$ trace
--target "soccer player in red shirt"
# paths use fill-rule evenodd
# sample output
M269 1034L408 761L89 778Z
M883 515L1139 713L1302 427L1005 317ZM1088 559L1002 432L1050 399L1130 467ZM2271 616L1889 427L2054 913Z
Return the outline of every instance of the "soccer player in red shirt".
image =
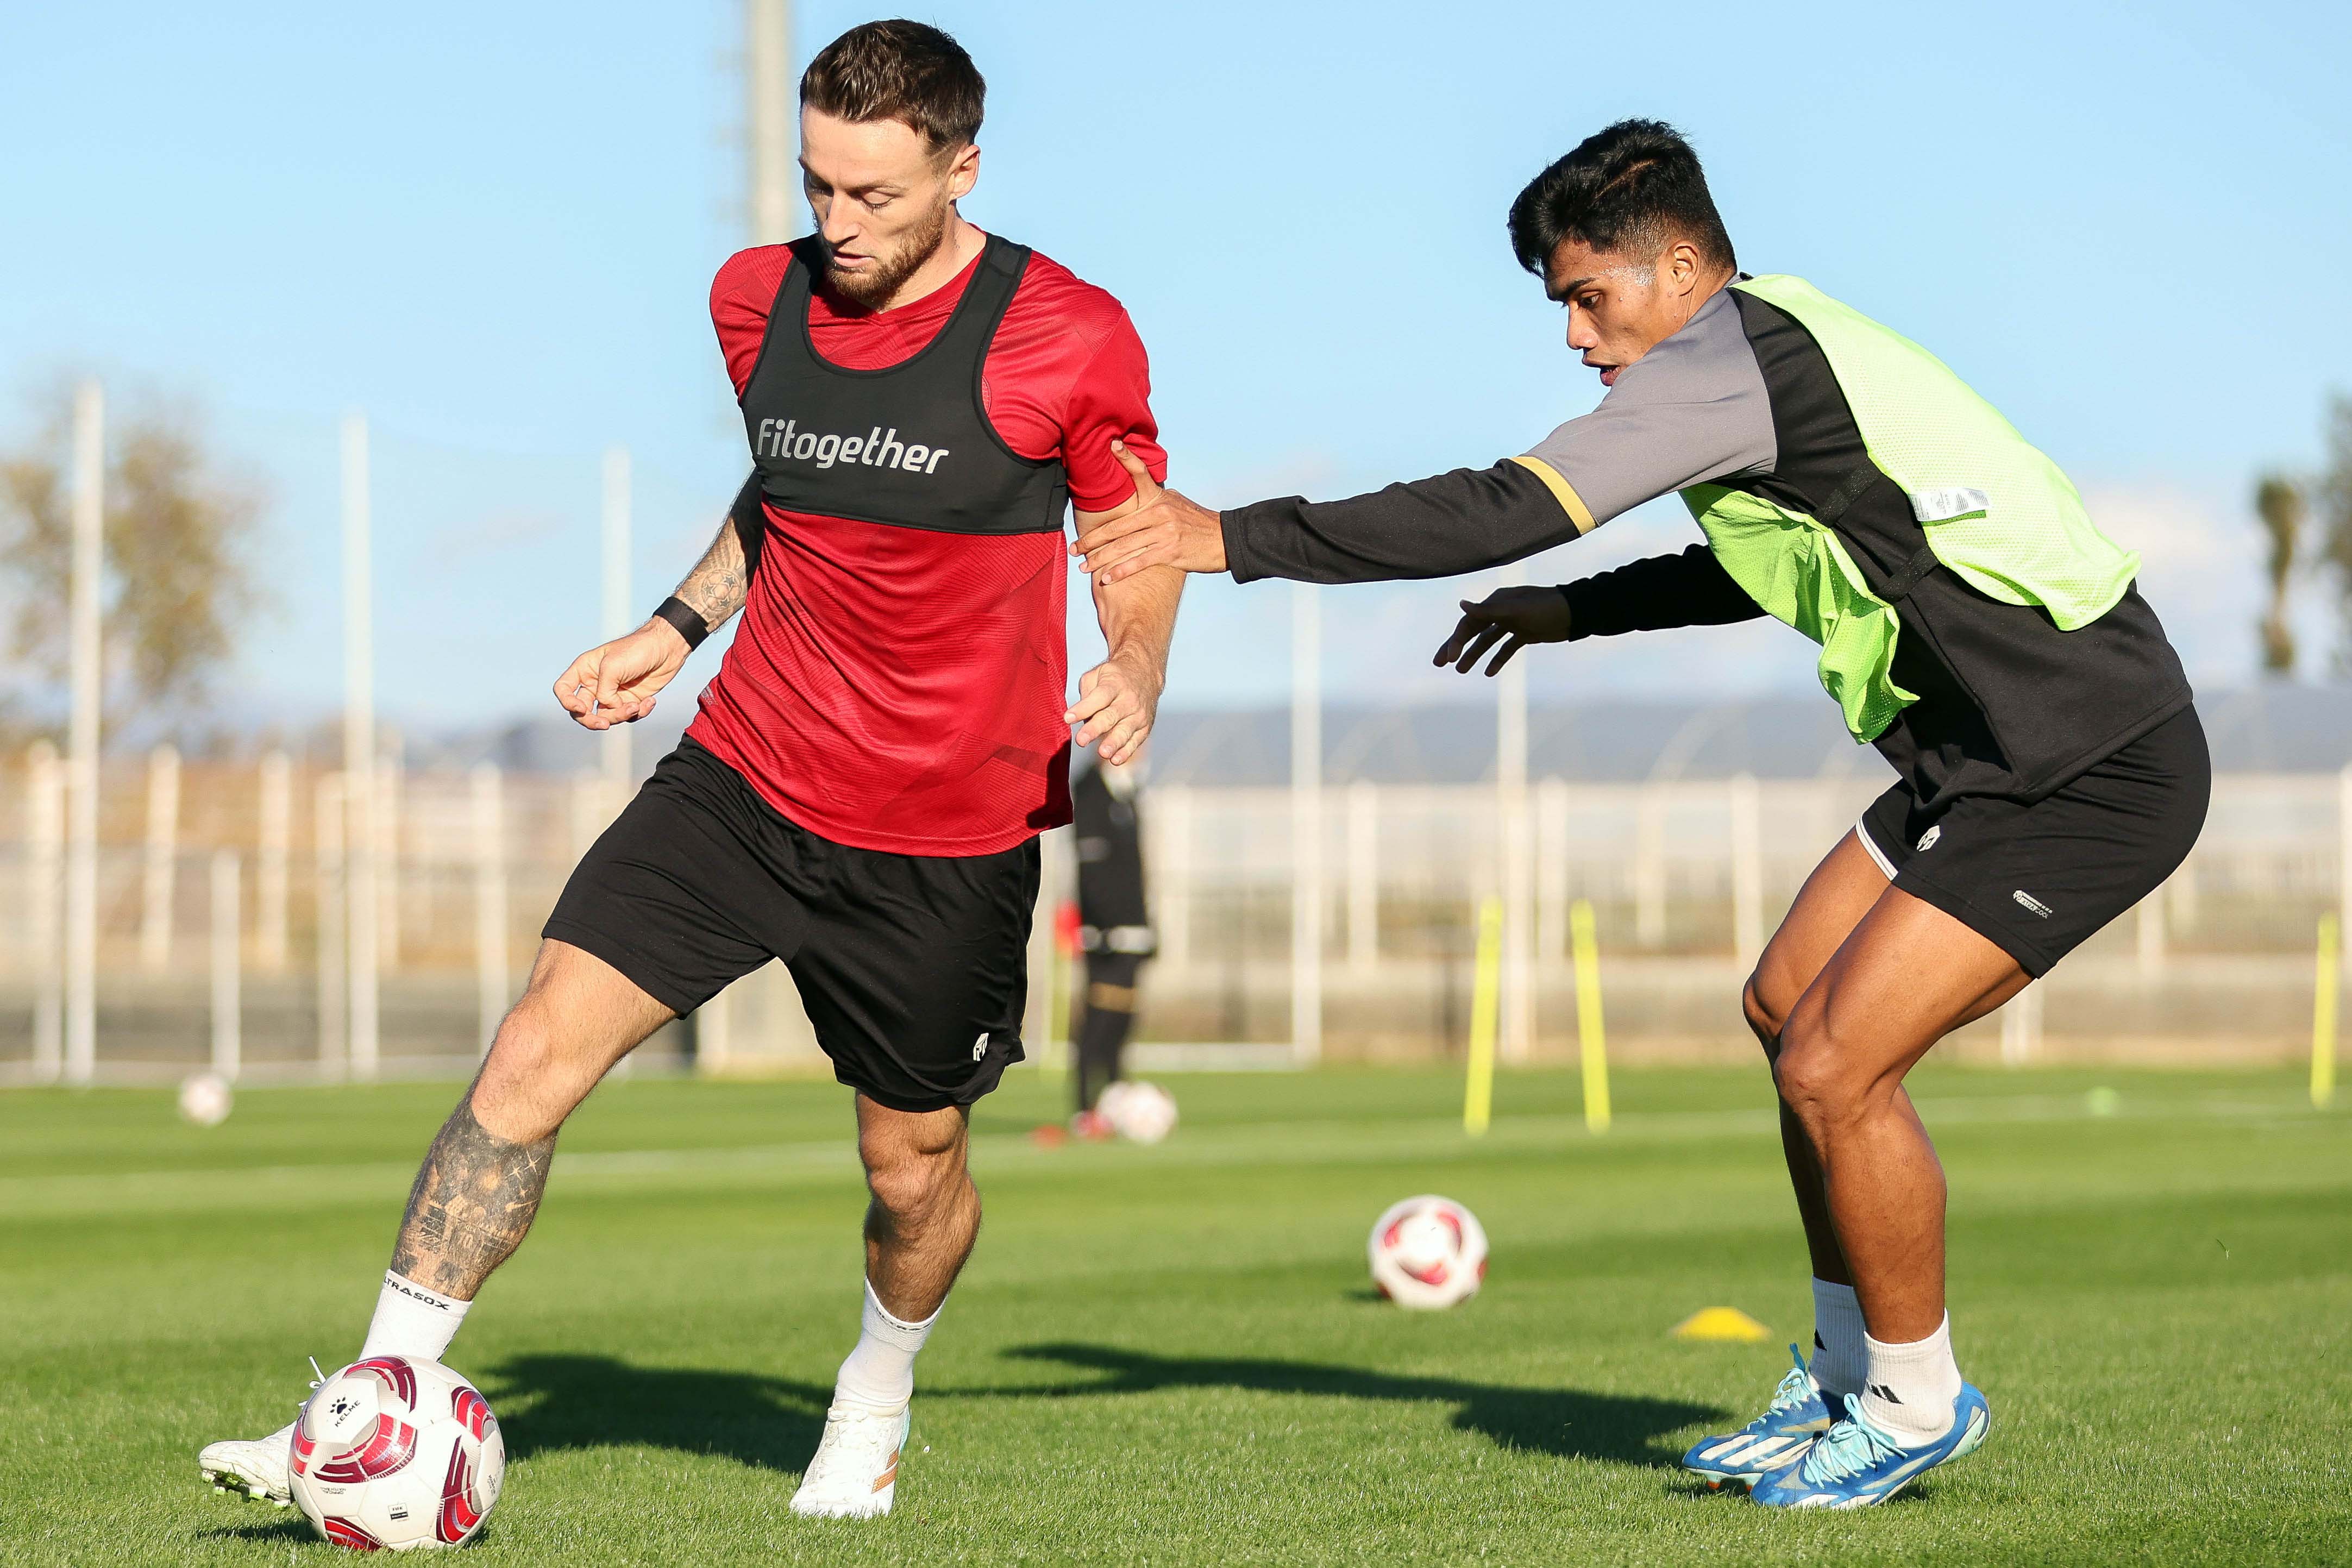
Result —
M1039 885L1038 832L1070 821L1069 731L1116 764L1138 752L1155 715L1182 576L1170 568L1095 591L1109 655L1066 701L1064 513L1074 500L1083 528L1138 504L1122 457L1163 478L1142 346L1117 300L1054 263L974 226L955 207L976 182L984 84L965 51L936 28L896 20L856 27L818 55L802 81L803 170L820 233L791 246L745 250L719 270L710 305L756 469L707 555L643 628L577 658L555 685L558 701L592 731L643 718L704 636L740 610L745 618L685 738L575 870L551 917L526 992L424 1161L362 1354L440 1359L481 1284L520 1244L541 1197L559 1128L609 1068L656 1029L773 958L786 962L839 1079L852 1088L869 1191L863 1332L840 1373L824 1435L791 1506L803 1515L869 1517L890 1509L919 1350L975 1238L981 1205L965 1166L969 1108L1021 1058L1028 928ZM261 1441L215 1443L199 1458L209 1479L283 1500L290 1429Z

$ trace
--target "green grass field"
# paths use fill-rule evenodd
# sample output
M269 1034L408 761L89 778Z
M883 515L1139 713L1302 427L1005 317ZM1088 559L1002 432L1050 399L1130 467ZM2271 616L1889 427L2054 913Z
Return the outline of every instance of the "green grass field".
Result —
M1402 1071L1177 1079L1185 1122L1164 1147L1034 1149L1022 1134L1059 1106L1060 1080L1028 1071L981 1109L974 1160L989 1210L981 1247L925 1356L896 1514L874 1524L802 1522L785 1509L856 1321L859 1208L845 1092L826 1085L622 1081L602 1090L566 1132L549 1200L528 1247L491 1284L450 1358L492 1398L512 1456L505 1497L474 1557L484 1563L2339 1563L2352 1557L2352 1117L2313 1113L2291 1075L1922 1071L1914 1086L1951 1173L1955 1341L1996 1414L1987 1447L1876 1511L1780 1516L1686 1482L1674 1460L1696 1436L1751 1415L1786 1365L1781 1345L1686 1345L1665 1331L1698 1307L1737 1305L1788 1340L1809 1331L1810 1299L1760 1070L1622 1073L1614 1132L1586 1135L1569 1074L1505 1074L1489 1137L1462 1136L1454 1077ZM280 1426L305 1388L307 1353L330 1365L354 1353L415 1160L457 1090L439 1086L247 1092L224 1129L182 1128L161 1092L0 1094L0 1560L34 1563L325 1562L299 1516L210 1492L194 1471L201 1443ZM1369 1291L1362 1238L1387 1202L1432 1189L1472 1205L1494 1241L1486 1292L1453 1313L1407 1315ZM2113 1115L2092 1115L2094 1087L2114 1089Z

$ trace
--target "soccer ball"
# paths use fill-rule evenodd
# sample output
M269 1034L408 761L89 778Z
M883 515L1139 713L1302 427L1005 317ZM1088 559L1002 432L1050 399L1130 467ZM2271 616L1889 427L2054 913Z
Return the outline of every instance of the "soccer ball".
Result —
M228 1082L217 1073L204 1072L190 1076L183 1081L179 1091L178 1110L183 1120L195 1126L205 1128L216 1127L226 1121L233 1110L234 1093Z
M1480 1223L1465 1206L1443 1196L1427 1194L1402 1200L1383 1213L1371 1230L1368 1246L1370 1274L1381 1294L1401 1306L1412 1309L1441 1309L1454 1306L1475 1294L1483 1283L1487 1261L1487 1241Z
M1165 1139L1177 1124L1178 1115L1175 1100L1167 1091L1149 1082L1120 1081L1106 1086L1097 1104L1099 1112L1119 1136L1140 1143L1154 1144Z
M289 1478L292 1499L325 1540L355 1550L435 1548L461 1544L477 1533L499 1498L505 1465L504 1440L486 1400L464 1377L439 1363L387 1355L358 1362L324 1381L305 1405L291 1438Z

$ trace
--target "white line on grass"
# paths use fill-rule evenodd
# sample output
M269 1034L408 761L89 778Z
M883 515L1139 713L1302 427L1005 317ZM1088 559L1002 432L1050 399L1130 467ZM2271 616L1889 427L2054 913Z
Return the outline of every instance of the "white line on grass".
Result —
M1601 1150L1576 1115L1503 1117L1481 1141L1468 1142L1450 1118L1370 1123L1328 1120L1188 1129L1174 1141L1152 1148L1037 1149L1015 1134L979 1138L976 1163L982 1170L1100 1169L1104 1160L1147 1161L1155 1168L1402 1163L1545 1150ZM24 1219L118 1214L279 1211L398 1200L414 1180L415 1164L376 1162L200 1170L166 1170L0 1179L0 1217ZM711 1178L758 1178L762 1185L831 1184L856 1172L855 1150L845 1139L721 1148L567 1152L555 1163L555 1184L565 1189L639 1190L697 1184ZM1617 1145L1777 1135L1777 1112L1762 1110L1620 1113L1606 1142ZM2095 1119L2080 1095L2032 1094L1923 1100L1918 1109L1930 1126L2079 1121ZM2210 1099L2121 1104L2104 1119L2143 1121L2263 1119L2278 1126L2312 1126L2293 1117L2289 1100Z

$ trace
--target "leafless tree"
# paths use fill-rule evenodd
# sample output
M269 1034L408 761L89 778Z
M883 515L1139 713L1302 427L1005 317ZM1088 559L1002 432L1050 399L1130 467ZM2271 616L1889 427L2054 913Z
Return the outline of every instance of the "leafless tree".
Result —
M240 626L265 602L252 556L267 502L263 488L249 476L226 468L207 452L204 420L192 403L149 400L110 417L107 446L104 610L108 721L117 724L200 709L214 679L233 657ZM37 400L43 417L29 447L0 457L0 586L8 640L21 673L32 677L14 694L22 705L54 710L37 688L60 689L67 677L71 500L67 466L70 437L71 388L62 385Z

